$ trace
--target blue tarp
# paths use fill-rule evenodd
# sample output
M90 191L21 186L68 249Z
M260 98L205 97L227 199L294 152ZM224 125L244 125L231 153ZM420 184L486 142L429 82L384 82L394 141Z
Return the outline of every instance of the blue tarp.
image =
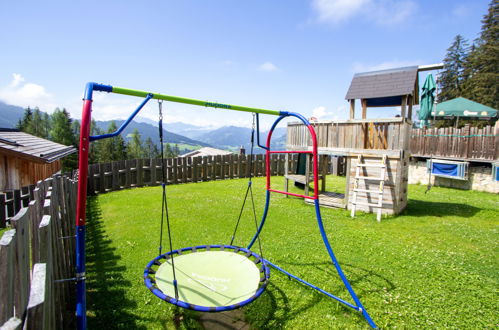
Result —
M456 164L432 163L432 174L438 175L455 176L455 177L459 176L458 171L458 165Z

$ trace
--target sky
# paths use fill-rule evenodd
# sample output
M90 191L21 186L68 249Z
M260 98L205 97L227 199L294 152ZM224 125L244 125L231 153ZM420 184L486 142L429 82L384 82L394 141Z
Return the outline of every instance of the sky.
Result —
M279 0L236 1L232 0L138 1L119 0L97 1L36 1L0 1L0 100L12 105L37 107L50 113L57 107L66 108L74 119L81 118L82 98L86 83L91 81L116 86L221 103L295 112L325 120L348 118L348 103L344 98L354 73L398 67L441 63L455 36L460 34L470 41L479 36L482 16L486 13L489 1L477 0ZM201 126L219 127L228 125L251 126L251 114L165 102L163 106L167 122L183 122ZM130 96L95 93L92 117L99 120L126 118L142 100ZM393 117L398 109L368 109L368 117ZM150 102L140 115L153 120L158 120L156 101ZM263 127L273 122L272 116L262 116ZM420 73L421 85L426 74Z

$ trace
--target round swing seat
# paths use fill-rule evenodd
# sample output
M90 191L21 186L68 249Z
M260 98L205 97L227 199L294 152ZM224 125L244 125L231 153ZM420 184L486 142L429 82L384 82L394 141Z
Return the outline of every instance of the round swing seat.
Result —
M204 245L176 250L161 255L149 262L144 271L144 283L151 292L161 299L180 307L203 312L217 312L235 309L243 306L253 301L261 295L265 289L269 279L269 270L259 255L245 248L225 245ZM178 299L176 299L173 275L172 256L177 283Z

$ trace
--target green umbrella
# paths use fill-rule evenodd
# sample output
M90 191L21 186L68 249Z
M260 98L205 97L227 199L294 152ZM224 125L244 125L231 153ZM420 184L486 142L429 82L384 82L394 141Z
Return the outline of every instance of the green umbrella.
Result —
M434 96L433 94L436 88L436 85L433 78L432 74L429 74L426 79L422 88L422 92L421 97L419 114L418 117L421 121L420 126L423 127L425 123L430 117L431 112L433 108L434 102Z

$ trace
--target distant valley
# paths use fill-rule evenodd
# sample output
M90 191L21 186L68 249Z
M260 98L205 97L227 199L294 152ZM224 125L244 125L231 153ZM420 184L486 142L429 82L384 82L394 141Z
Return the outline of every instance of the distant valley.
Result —
M237 152L242 145L248 154L250 151L251 128L231 126L226 126L216 129L197 126L180 122L164 124L164 130L165 142L178 145L181 153L207 146ZM150 137L155 144L159 144L158 123L146 118L139 118L130 123L124 131L123 136L126 140L130 139L130 134L137 128L143 141ZM14 128L23 115L24 111L22 107L14 106L6 104L0 101L0 127L5 128ZM276 129L273 135L273 143L272 147L276 149L281 149L285 148L286 138L286 128L282 127ZM106 131L111 121L96 121L97 126L102 130ZM260 133L260 143L265 144L267 132ZM263 153L263 149L256 147L256 136L255 138L255 153ZM118 118L115 122L118 127L125 121Z

